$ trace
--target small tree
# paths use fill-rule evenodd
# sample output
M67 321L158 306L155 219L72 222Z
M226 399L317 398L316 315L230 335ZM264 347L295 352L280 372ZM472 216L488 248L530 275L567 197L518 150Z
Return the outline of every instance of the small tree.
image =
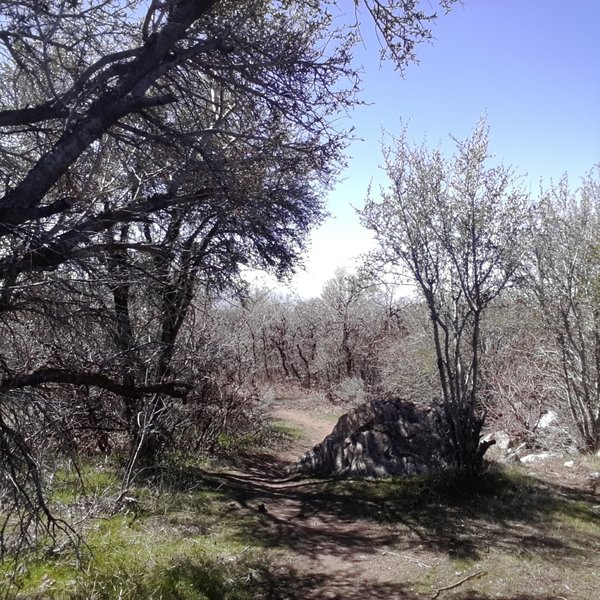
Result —
M564 394L575 425L587 450L596 451L600 446L600 167L587 175L578 193L572 193L566 176L543 192L533 219L534 241L530 273L530 281L544 319L555 338L560 359L560 373L564 386Z
M515 177L511 168L486 166L488 158L488 125L481 119L469 140L456 141L457 152L452 159L446 160L439 149L430 150L423 146L411 146L404 135L397 141L396 150L387 152L387 171L392 187L377 201L370 197L361 213L363 224L374 232L379 247L369 259L378 269L407 272L426 301L431 321L442 397L449 428L449 440L458 470L468 475L477 472L487 445L480 443L480 433L484 420L484 413L478 400L481 351L481 325L486 309L512 280L522 254L527 198L515 185Z

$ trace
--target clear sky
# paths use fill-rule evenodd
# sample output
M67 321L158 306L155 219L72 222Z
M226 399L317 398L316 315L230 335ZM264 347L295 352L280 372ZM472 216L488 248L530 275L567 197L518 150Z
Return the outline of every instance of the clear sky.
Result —
M351 117L358 139L349 148L349 165L340 182L326 200L332 218L312 234L310 250L305 259L306 271L300 271L294 279L292 289L302 297L318 296L323 285L341 265L352 268L354 257L370 248L370 233L362 228L353 207L362 207L371 179L375 190L385 182L380 151L382 130L395 134L400 132L402 122L407 123L410 138L453 150L449 134L462 138L467 137L480 116L485 112L491 129L491 149L498 161L516 167L534 194L539 188L539 181L559 177L566 171L575 186L587 171L600 162L600 0L464 0L463 6L458 6L448 15L441 14L433 29L435 40L418 48L419 65L409 65L403 79L388 65L379 66L377 38L370 30L365 30L365 47L359 50L355 60L364 67L363 99L371 104L355 109Z

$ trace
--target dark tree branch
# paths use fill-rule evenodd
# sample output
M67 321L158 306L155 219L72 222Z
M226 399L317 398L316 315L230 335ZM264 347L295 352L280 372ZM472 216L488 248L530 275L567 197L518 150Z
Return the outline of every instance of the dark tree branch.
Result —
M0 385L0 393L5 393L11 390L47 384L57 384L80 385L97 387L124 397L140 399L149 394L164 394L172 397L183 398L187 396L193 386L189 383L173 381L148 385L134 386L125 385L117 382L105 375L98 373L92 373L53 368L39 370L31 373L15 375L10 377L5 377Z
M86 116L67 130L54 145L37 163L20 183L0 200L0 221L4 225L0 230L0 235L5 235L12 230L11 226L27 223L28 210L38 205L46 194L89 145L100 137L120 119L145 107L156 105L156 99L144 98L144 94L162 73L161 63L172 64L168 55L177 42L184 38L189 27L212 8L215 0L181 0L173 11L166 25L146 42L139 54L129 65L118 84L100 95L91 107Z
M68 117L68 111L65 106L60 105L55 100L35 107L28 107L21 109L0 111L0 127L12 126L30 125L34 123Z
M150 214L169 207L179 203L189 203L211 195L211 192L198 192L200 193L179 197L174 197L170 195L157 195L125 208L114 210L107 210L82 222L69 231L55 239L44 242L17 259L12 257L0 261L0 279L10 273L17 272L47 271L52 270L70 259L74 250L82 243L88 241L91 235L105 231L113 227L117 224L148 220ZM35 212L43 209L31 209Z

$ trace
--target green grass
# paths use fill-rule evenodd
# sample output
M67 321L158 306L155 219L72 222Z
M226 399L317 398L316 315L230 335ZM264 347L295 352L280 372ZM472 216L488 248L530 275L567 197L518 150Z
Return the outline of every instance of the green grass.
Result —
M191 600L233 598L255 598L248 584L251 572L265 568L255 556L237 551L231 544L215 543L211 540L171 538L160 535L147 536L142 529L132 532L123 524L113 520L109 527L95 532L88 541L92 556L79 565L73 557L54 560L32 560L17 578L15 588L20 589L16 598L48 598L80 600L112 600L116 598L130 600L146 598Z
M245 454L258 450L271 449L275 449L285 447L304 437L304 431L293 424L283 420L269 420L260 431L249 433L240 434L220 433L217 439L218 448L221 453L226 455Z
M101 496L116 493L120 484L114 465L98 461L81 465L78 470L66 467L57 468L53 473L49 483L50 499L55 502L71 503L83 494L89 496Z
M112 503L119 489L117 478L91 464L82 470L84 490L88 492L87 497L81 497L82 483L70 470L57 470L53 480L53 507L64 511L66 502L72 502L66 512L85 506L93 516L82 523L85 546L77 554L71 546L51 555L36 552L20 558L17 566L8 562L0 566L0 598L80 600L125 600L160 599L190 600L231 598L236 599L256 598L256 591L269 577L269 567L261 549L236 535L242 521L258 519L253 513L241 514L232 510L232 500L225 491L219 490L219 482L204 474L194 460L158 469L136 487L130 488L128 495L138 501L130 508Z
M294 441L303 439L305 435L303 430L294 424L286 421L278 419L271 421L267 435L270 436L281 438L285 441Z

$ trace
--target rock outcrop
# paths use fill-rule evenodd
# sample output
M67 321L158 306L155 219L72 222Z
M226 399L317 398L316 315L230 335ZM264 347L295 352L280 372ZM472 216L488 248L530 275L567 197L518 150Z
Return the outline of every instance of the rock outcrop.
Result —
M451 455L447 443L447 427L442 408L435 406L422 406L399 400L380 400L361 405L340 418L330 435L299 459L294 469L298 472L309 475L370 476L402 475L407 476L437 473L447 469L451 463Z

